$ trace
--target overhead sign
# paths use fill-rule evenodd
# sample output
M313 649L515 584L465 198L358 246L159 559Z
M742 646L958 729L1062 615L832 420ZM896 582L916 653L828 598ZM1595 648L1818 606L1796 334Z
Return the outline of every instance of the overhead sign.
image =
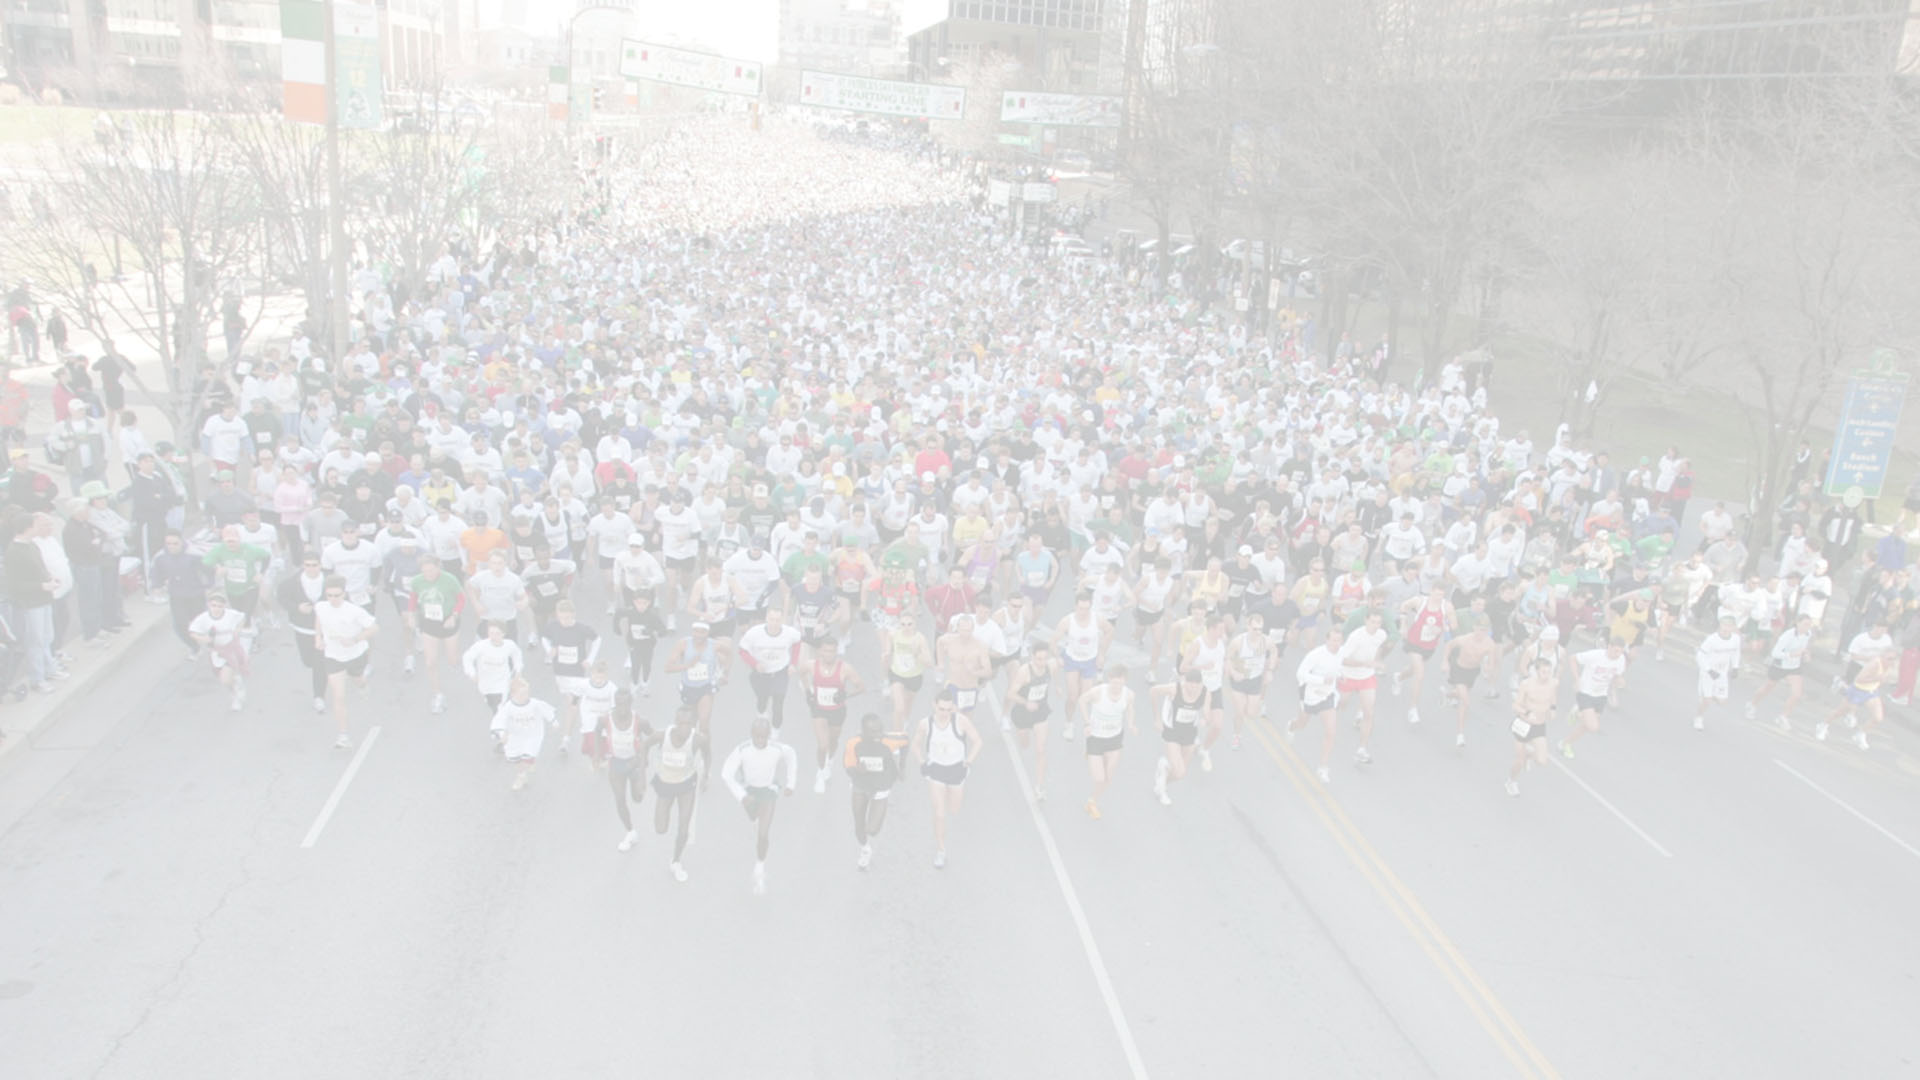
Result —
M1028 203L1051 203L1056 201L1057 191L1053 185L1045 182L1030 182L1022 184L1021 200Z
M965 91L962 87L849 76L804 70L801 75L800 104L819 107L934 120L958 120L964 116Z
M1050 126L1120 127L1121 98L1117 96L1005 91L1003 95L1000 119L1004 122L1028 123Z
M1829 496L1843 495L1857 489L1864 498L1877 498L1882 492L1908 385L1907 377L1895 374L1858 374L1849 379L1842 416L1836 428L1825 488Z
M997 207L1005 207L1009 205L1012 186L1010 182L1002 180L990 180L988 187L988 201L990 205Z
M620 73L626 79L641 79L714 92L758 96L762 87L762 66L757 62L730 58L634 40L626 39L623 43Z

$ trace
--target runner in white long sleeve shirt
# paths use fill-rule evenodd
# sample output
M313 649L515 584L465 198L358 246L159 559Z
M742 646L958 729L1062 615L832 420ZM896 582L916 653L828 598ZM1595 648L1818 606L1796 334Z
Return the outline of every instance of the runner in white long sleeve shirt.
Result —
M1329 629L1324 643L1308 652L1296 669L1296 680L1300 691L1301 709L1287 730L1289 740L1316 715L1324 720L1324 730L1317 774L1324 784L1330 781L1329 762L1335 740L1336 720L1340 695L1337 688L1343 669L1341 654L1345 636L1341 628L1336 626Z
M524 669L524 658L519 645L506 635L506 624L496 621L485 624L485 636L468 648L462 657L462 669L473 682L485 701L489 717L495 715L501 703Z
M756 894L765 894L765 865L774 810L780 793L792 795L797 774L797 759L792 747L771 738L771 724L766 717L754 720L749 739L736 746L722 766L722 780L757 826L756 857L753 872L753 889Z
M1705 711L1712 702L1724 703L1728 700L1730 679L1740 660L1742 649L1742 639L1736 631L1734 618L1729 615L1721 615L1717 633L1707 636L1697 648L1696 663L1699 670L1699 702L1693 722L1694 730L1705 730Z

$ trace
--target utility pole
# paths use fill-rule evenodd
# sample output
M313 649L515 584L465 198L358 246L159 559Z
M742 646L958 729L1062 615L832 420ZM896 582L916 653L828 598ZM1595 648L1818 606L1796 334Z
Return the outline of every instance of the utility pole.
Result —
M324 25L323 34L325 65L324 83L326 101L325 124L325 152L327 168L327 202L331 288L329 360L336 365L342 362L348 343L349 323L347 251L339 145L339 99L337 84L335 0L324 0Z

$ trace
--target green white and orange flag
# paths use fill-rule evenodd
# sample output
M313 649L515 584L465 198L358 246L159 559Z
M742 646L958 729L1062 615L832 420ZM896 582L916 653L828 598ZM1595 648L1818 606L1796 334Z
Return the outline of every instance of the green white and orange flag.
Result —
M323 125L326 121L326 61L324 35L325 5L319 0L281 0L283 89L283 112L288 121Z

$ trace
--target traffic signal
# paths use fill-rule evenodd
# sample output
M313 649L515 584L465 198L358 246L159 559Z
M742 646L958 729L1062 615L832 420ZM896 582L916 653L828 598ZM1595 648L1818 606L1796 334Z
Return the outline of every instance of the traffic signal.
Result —
M592 96L592 108L597 113L603 110L604 104L604 87L597 85L593 87Z

